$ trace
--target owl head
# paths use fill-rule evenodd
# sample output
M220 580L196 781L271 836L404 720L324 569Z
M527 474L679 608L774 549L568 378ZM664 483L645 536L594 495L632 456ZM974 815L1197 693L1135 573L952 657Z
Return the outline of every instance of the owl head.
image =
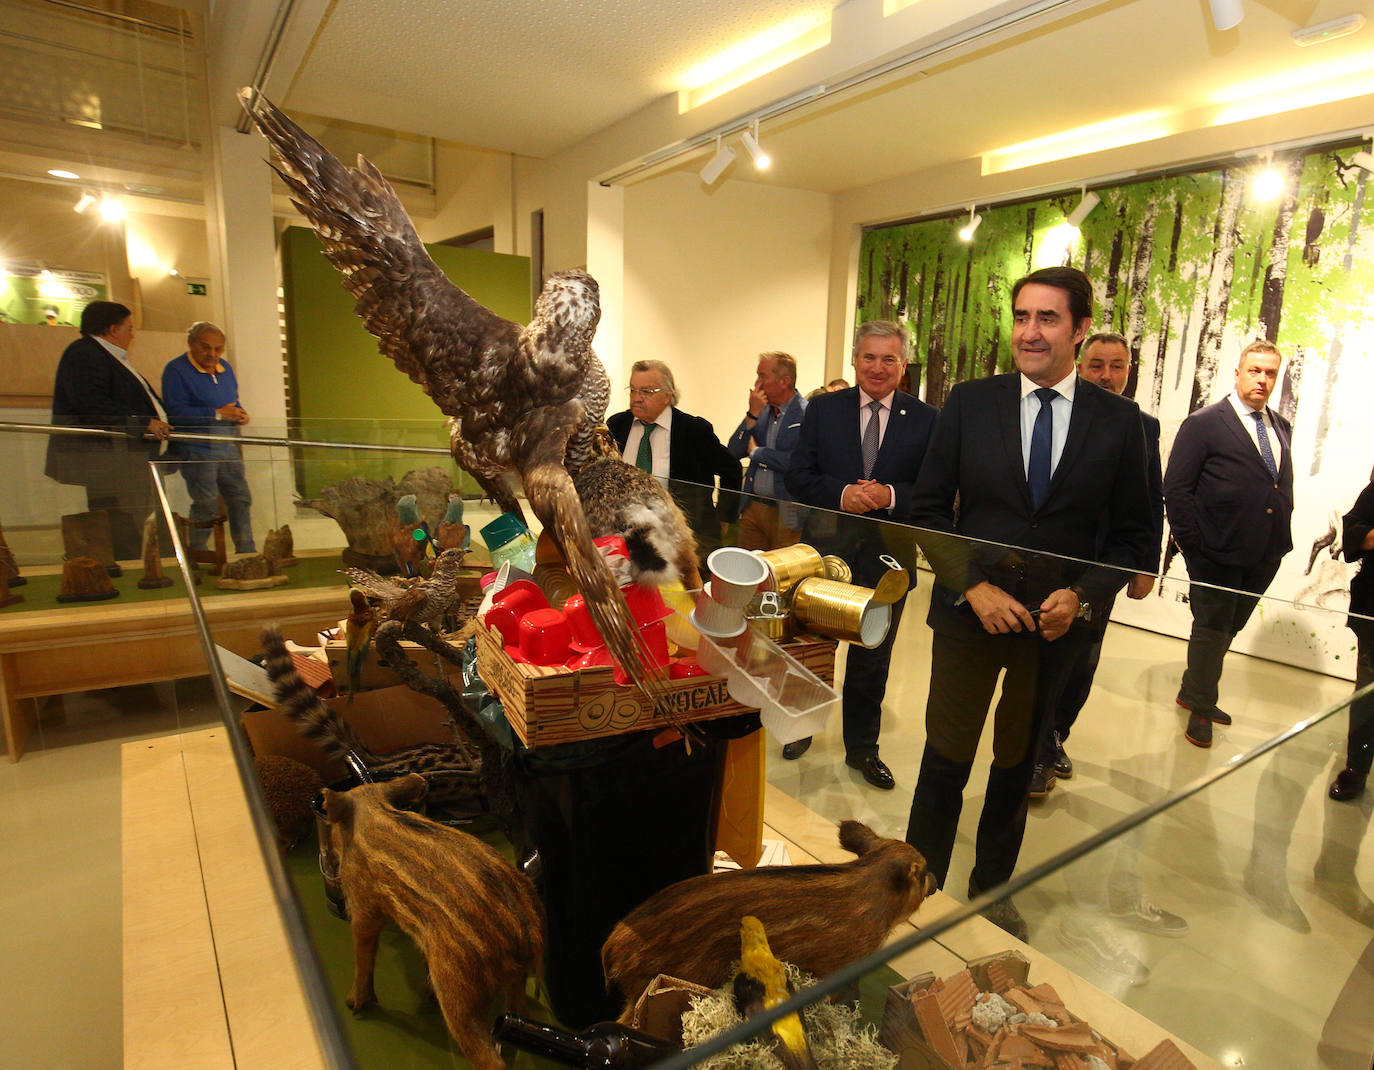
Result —
M600 320L599 286L590 275L580 271L569 271L555 274L548 279L535 305L535 319L554 330L569 331L590 338Z

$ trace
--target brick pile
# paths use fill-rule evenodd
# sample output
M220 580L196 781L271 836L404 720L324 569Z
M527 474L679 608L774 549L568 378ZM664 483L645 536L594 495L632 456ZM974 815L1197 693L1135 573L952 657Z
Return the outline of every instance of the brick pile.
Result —
M1070 1014L1053 986L1043 983L1032 986L1017 981L1002 961L992 960L985 965L986 986L981 989L968 968L908 995L921 1039L943 1066L953 1070L1196 1070L1195 1066L1171 1040L1164 1040L1139 1059L1133 1057L1100 1035L1086 1022Z

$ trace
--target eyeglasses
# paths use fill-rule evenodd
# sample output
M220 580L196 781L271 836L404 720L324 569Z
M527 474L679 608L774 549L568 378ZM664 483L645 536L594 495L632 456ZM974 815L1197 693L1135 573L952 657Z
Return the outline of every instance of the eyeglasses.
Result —
M637 399L646 400L663 391L663 388L641 388L627 387L627 392L632 399Z

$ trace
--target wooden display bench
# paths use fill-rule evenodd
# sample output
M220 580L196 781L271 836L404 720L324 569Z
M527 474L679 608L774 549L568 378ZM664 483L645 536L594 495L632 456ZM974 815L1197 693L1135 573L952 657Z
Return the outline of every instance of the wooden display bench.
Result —
M112 603L0 615L0 718L10 762L19 761L37 724L36 698L72 692L193 677L207 673L205 657L187 598L148 602ZM341 585L201 597L201 603L216 642L245 655L259 650L258 633L266 621L276 622L288 636L305 641L338 617L341 606L347 607L346 589Z
M224 728L217 728L128 743L122 747L123 1003L124 1068L132 1070L313 1070L326 1066L268 879Z

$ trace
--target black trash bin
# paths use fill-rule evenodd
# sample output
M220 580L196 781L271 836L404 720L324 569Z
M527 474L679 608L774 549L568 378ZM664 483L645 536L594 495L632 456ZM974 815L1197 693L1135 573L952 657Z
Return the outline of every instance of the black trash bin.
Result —
M700 724L707 742L693 744L690 755L680 740L658 749L653 731L591 742L543 748L517 753L510 769L518 814L514 832L520 859L537 854L533 873L547 912L546 982L552 1010L563 1024L578 1029L616 1017L621 1009L619 998L605 992L599 949L617 922L654 893L675 882L710 871L714 852L713 833L720 797L727 742L759 729L758 714L752 713Z

